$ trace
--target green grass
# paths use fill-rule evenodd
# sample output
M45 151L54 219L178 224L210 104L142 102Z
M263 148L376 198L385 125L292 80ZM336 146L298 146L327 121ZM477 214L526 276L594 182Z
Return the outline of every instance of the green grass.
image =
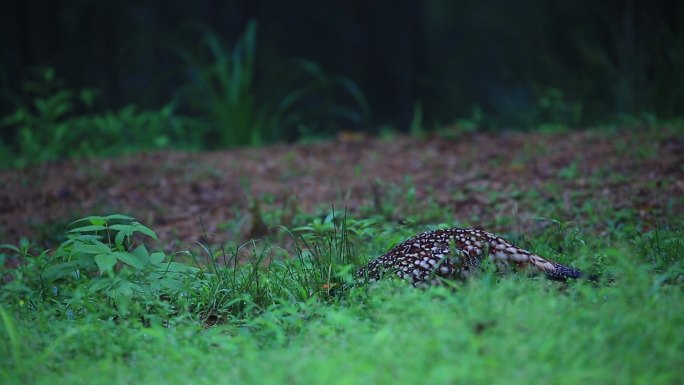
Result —
M3 249L2 258L19 255L27 264L13 272L14 280L0 289L0 381L4 384L100 383L295 384L418 383L441 384L565 384L588 383L615 384L674 384L680 381L684 359L684 274L684 245L681 229L663 228L644 231L638 226L612 226L601 236L586 233L578 225L557 221L538 234L515 241L547 257L604 275L601 283L578 282L560 283L522 274L498 275L488 269L467 283L421 290L395 280L371 285L358 284L351 278L355 267L412 234L438 225L397 225L378 216L374 221L332 215L311 219L290 236L297 242L288 252L274 244L258 242L227 248L205 244L203 254L184 255L190 265L181 262L181 256L157 252L152 231L124 216L92 217L74 224L66 242L56 251L33 250L28 244ZM638 214L626 212L624 222L638 224ZM208 264L192 262L205 258Z
M84 322L35 320L28 324L14 320L15 336L11 349L3 348L3 368L4 383L189 383L423 383L568 383L643 384L676 383L681 373L677 369L682 363L684 315L679 307L683 301L681 287L654 287L648 274L628 267L626 271L634 281L601 288L575 284L561 292L550 283L514 277L500 281L480 280L454 291L438 288L422 291L390 284L384 284L331 305L313 301L286 304L274 307L241 325L225 325L206 330L190 325L172 328L158 326L143 328L135 323L116 324L111 321Z

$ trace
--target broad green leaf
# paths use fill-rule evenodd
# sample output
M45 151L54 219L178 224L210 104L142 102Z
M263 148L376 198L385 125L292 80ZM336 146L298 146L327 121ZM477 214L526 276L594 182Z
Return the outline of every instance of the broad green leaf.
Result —
M123 231L132 232L133 226L134 225L130 223L126 223L124 224L114 224L110 226L109 225L110 229L118 231Z
M129 216L124 215L120 214L113 214L105 217L103 218L106 220L132 220L136 219Z
M45 270L42 275L43 279L50 281L66 277L68 275L78 268L77 260L59 264L50 267Z
M88 290L92 292L96 292L105 289L109 288L112 284L113 282L111 278L107 277L100 277L102 278L97 278L93 279L91 285L89 285Z
M115 252L111 253L117 257L120 260L126 264L135 268L140 269L144 268L145 264L139 257L132 253L128 252Z
M123 280L118 283L115 287L108 291L108 295L115 296L119 295L121 296L130 298L134 293L144 292L143 288L139 285L134 283L127 280Z
M132 233L133 229L134 226L131 224L115 224L108 227L113 230L126 232L131 233Z
M106 294L111 297L116 299L116 298L120 296L123 297L130 297L132 293L132 291L126 281L125 283L119 282L118 284L106 291ZM122 310L124 309L119 309Z
M150 229L143 225L138 223L135 223L135 231L137 231L147 235L152 238L158 241L158 239L156 233Z
M159 283L162 289L166 291L176 292L181 291L185 289L185 287L184 283L180 280L166 278L161 280L160 279Z
M79 222L87 221L94 225L104 225L106 222L105 218L104 218L100 216L90 216L88 217L82 218L75 221L71 223L72 225Z
M150 256L148 251L145 245L141 245L134 249L133 251L133 255L134 254L144 261L148 261Z
M86 234L73 234L65 233L66 237L68 240L60 246L60 248L64 248L65 247L71 242L80 242L84 243L90 241L98 241L104 238L103 237L102 235Z
M153 231L138 222L134 222L130 224L119 224L110 226L111 229L119 231L124 232L128 235L132 235L133 232L139 232L143 234L147 235L156 240L158 240L157 235Z
M110 247L101 242L97 241L92 241L92 243L88 244L87 243L75 242L72 251L73 253L94 254L110 254L112 251Z
M89 226L84 226L69 230L68 233L76 233L93 232L106 230L106 227L102 225L87 225Z
M124 239L127 235L127 233L123 231L120 231L116 234L115 239L115 246L116 244L117 248L122 249L123 247L123 243Z
M94 259L95 254L81 254L76 257L72 262L76 263L77 268L82 269L88 269L88 270L96 268L96 265Z
M155 252L149 256L149 261L152 265L159 266L164 260L166 256L163 252Z
M107 272L111 271L114 266L117 262L117 256L110 254L97 254L94 258L97 265L101 272Z
M74 236L75 235L67 235L67 240L62 243L56 251L57 252L62 252L70 247L72 244L77 242L77 239L80 240L79 238Z

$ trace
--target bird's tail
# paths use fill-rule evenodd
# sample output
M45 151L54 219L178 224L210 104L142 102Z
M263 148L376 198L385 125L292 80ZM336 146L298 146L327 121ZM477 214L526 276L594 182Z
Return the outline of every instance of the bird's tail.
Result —
M544 272L549 279L560 281L565 281L568 279L585 279L591 281L597 281L599 277L596 275L590 275L578 270L546 259L536 255L529 255L529 263L540 271Z

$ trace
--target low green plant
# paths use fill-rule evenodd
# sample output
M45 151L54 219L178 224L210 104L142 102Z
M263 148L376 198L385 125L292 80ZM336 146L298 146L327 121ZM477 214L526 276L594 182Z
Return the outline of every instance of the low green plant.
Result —
M177 310L172 305L173 299L190 289L188 285L195 281L201 281L202 273L200 269L172 261L161 250L150 253L144 243L138 244L137 239L142 236L157 240L156 234L130 217L116 214L107 216L91 216L73 223L81 225L67 232L67 239L52 253L44 251L37 255L32 255L28 246L19 248L7 244L1 247L15 252L21 259L20 268L12 272L14 278L3 289L3 302L9 302L20 308L27 304L30 310L39 310L49 307L68 318L79 318L94 313L125 317L151 315L167 316ZM105 309L101 308L101 304L106 304Z
M67 232L65 241L53 252L45 250L37 254L27 241L18 246L0 245L20 260L20 267L8 271L13 279L1 289L0 301L26 313L51 312L54 317L76 319L92 316L121 319L141 318L146 321L165 322L183 315L210 324L235 319L245 319L283 302L314 299L331 300L354 281L353 274L362 262L354 247L358 241L369 237L374 221L337 217L333 211L323 219L318 219L289 233L293 242L292 251L276 250L262 242L252 241L228 251L200 245L208 258L208 263L201 265L197 256L187 252L185 256L196 262L197 268L174 260L162 251L149 251L148 245L157 243L156 233L130 217L118 214L106 216L92 216L73 222L75 227Z
M581 102L572 102L567 99L562 90L552 87L546 87L539 91L538 110L539 130L543 132L557 132L566 130L569 127L577 127L582 123L583 111Z
M416 103L414 106L413 113L411 121L409 125L409 131L412 136L419 138L425 137L425 130L423 118L423 109L421 103Z
M19 103L14 113L3 117L0 121L0 125L7 131L3 138L8 148L24 157L14 162L18 166L32 161L41 161L52 160L59 154L67 148L66 138L70 129L67 121L70 114L80 105L87 108L92 106L94 94L91 90L83 90L79 92L64 87L64 82L57 77L53 69L35 69L33 77L24 83L24 90L30 100L27 104ZM12 157L1 160L8 162Z
M0 167L21 167L31 164L71 157L88 156L102 156L145 149L166 148L171 146L192 148L199 145L200 137L194 120L177 114L175 104L170 103L157 110L142 111L133 105L126 106L117 111L96 112L94 107L97 93L90 89L77 90L67 87L64 81L57 76L53 68L34 70L34 76L24 83L25 102L19 102L14 112L0 119L0 125L5 131L0 137Z

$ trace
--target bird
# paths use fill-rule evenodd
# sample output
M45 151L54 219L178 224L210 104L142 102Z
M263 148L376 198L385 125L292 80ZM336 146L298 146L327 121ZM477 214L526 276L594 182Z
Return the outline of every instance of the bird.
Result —
M391 249L386 253L372 260L368 264L357 271L357 278L373 283L384 276L394 275L409 282L414 286L440 285L445 280L468 280L481 266L481 262L487 257L500 268L510 265L520 268L529 267L545 273L549 279L562 281L584 277L584 273L579 270L560 264L513 245L501 237L481 229L471 228L450 228L424 232L404 241Z

